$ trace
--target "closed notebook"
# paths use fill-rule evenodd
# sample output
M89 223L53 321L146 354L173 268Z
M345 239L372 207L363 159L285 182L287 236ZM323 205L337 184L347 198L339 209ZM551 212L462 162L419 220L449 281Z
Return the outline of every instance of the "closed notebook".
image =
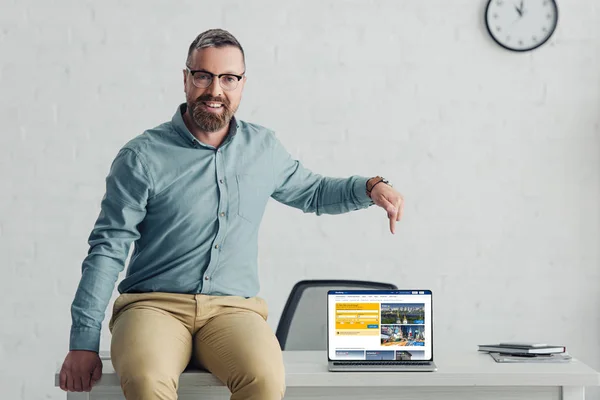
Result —
M566 351L566 348L563 346L558 346L554 345L541 347L535 346L516 346L514 345L508 346L496 344L490 344L488 345L479 345L479 351L492 352L504 353L517 354L545 354L562 353Z
M511 355L496 353L489 353L494 360L499 363L561 363L570 362L572 358L568 353L549 354L532 356L530 355L525 356L515 355Z

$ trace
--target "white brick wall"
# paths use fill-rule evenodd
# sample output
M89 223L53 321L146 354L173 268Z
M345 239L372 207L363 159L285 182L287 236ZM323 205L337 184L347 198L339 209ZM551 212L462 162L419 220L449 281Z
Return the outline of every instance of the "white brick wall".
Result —
M1 267L0 384L3 399L64 399L64 394L53 386L53 369L66 355L70 322L69 310L87 248L86 239L98 213L106 172L118 148L132 137L170 117L183 97L181 72L189 44L198 32L214 27L228 28L246 47L249 78L239 117L274 128L290 151L315 171L335 176L382 174L390 178L406 197L405 217L396 236L389 235L384 212L375 208L349 215L316 217L274 203L270 205L261 230L261 294L271 303L271 325L275 328L289 289L299 279L340 277L391 281L402 287L429 287L435 292L436 348L455 346L475 351L478 343L509 339L530 339L566 344L574 355L600 369L600 282L599 278L600 200L600 16L596 0L561 1L559 29L549 44L531 54L513 54L499 48L488 37L482 21L485 0L381 1L307 0L290 2L195 1L191 2L130 1L0 1L0 241ZM110 337L105 323L101 349L108 349Z

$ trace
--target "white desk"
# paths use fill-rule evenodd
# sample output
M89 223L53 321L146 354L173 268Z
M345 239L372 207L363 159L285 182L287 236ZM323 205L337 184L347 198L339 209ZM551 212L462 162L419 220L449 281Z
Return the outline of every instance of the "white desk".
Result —
M399 399L422 400L437 399L468 400L472 399L501 400L528 399L583 400L585 386L600 386L600 374L577 360L564 364L498 364L487 354L474 351L450 354L440 351L435 355L438 372L388 373L375 372L361 373L327 372L326 352L284 351L287 389L285 399L305 399L384 400ZM229 400L229 390L209 373L200 371L185 371L180 378L179 400ZM103 360L103 377L89 393L67 393L67 400L124 400L119 384L119 380L109 360ZM55 386L59 386L59 365L55 377Z

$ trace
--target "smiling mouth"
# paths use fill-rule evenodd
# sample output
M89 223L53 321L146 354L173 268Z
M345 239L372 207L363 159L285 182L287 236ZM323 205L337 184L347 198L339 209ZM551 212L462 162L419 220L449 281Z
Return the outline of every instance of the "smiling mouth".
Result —
M207 107L213 109L218 109L223 108L223 104L222 103L212 102L201 102Z

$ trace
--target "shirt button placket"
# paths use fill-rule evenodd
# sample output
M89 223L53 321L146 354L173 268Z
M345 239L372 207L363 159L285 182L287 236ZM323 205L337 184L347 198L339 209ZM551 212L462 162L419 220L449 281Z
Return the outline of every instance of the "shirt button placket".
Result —
M225 168L222 162L222 153L221 149L217 149L215 153L215 161L216 173L218 181L219 201L218 208L220 210L217 214L221 217L218 222L218 230L215 239L216 242L213 247L213 252L212 260L209 265L209 267L205 274L204 279L206 287L212 286L211 283L211 275L213 275L218 266L218 254L221 250L221 246L218 242L223 241L222 233L224 231L226 219L222 217L226 217L225 209L227 202L227 193L225 183L224 172Z

